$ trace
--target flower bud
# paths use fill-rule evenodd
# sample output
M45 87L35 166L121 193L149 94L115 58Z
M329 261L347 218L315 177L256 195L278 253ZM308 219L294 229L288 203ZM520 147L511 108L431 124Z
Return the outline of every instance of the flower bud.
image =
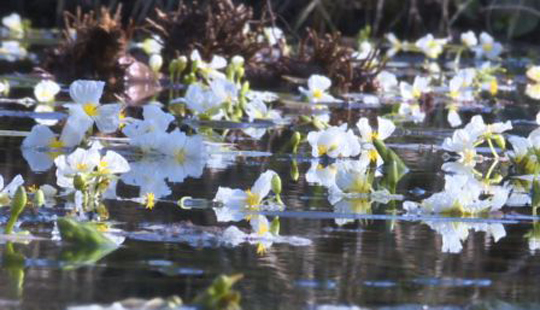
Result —
M244 58L242 56L236 55L231 60L231 62L236 68L243 67L245 62Z
M270 233L275 236L278 236L280 231L280 221L278 216L276 216L272 221L270 227Z
M87 182L86 177L81 174L76 174L73 181L75 189L76 189L80 191L85 191L87 187Z
M295 131L292 136L290 141L292 148L292 153L295 154L297 153L298 149L298 147L302 139L301 134L297 131Z
M157 54L152 54L150 57L149 61L149 65L150 67L154 73L159 73L163 64L163 59L161 55Z
M177 67L176 69L178 74L180 74L184 71L187 66L188 60L186 56L181 56L177 58Z
M27 194L24 186L19 186L16 191L11 205L11 214L8 222L5 229L5 234L11 234L15 225L15 224L27 203Z
M34 206L37 207L41 207L45 205L45 201L46 201L44 192L40 189L39 189L34 193L33 202Z
M282 190L282 184L280 176L277 174L275 174L272 178L271 183L272 187L272 191L277 195L280 195Z
M506 148L506 143L505 139L502 135L498 134L496 135L494 135L493 138L495 142L499 148L504 151Z
M178 59L173 59L169 64L168 71L169 69L169 73L171 76L175 76L177 72L178 68Z
M297 181L298 181L300 175L298 167L296 160L295 159L292 163L291 172L291 179L296 182Z

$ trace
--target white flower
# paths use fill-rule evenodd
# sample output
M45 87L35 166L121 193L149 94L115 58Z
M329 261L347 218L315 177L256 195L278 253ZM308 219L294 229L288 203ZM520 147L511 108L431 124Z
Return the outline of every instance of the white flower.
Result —
M152 54L149 59L149 66L153 72L157 73L160 71L163 64L163 59L161 55L159 54Z
M540 100L540 83L535 83L537 84L528 84L526 85L525 94L531 98L535 100Z
M74 152L69 155L61 155L54 160L57 167L56 173L58 186L66 188L73 188L73 179L76 174L86 174L94 171L96 167L100 164L100 157L99 151L95 148L91 148L87 150L78 147Z
M485 124L481 115L475 115L468 124L464 128L474 140L478 137L489 137L495 134L500 134L504 132L512 129L511 121L495 123L491 124Z
M540 66L532 66L534 67L530 67L526 72L526 76L533 81L537 83L540 83Z
M431 91L430 86L429 88L430 81L429 77L424 77L416 76L412 85L403 81L399 84L400 88L401 96L403 100L416 100L420 99L422 95Z
M496 243L502 238L506 236L506 232L504 228L503 224L497 223L494 224L484 223L448 222L427 222L425 223L442 236L442 252L449 253L457 253L461 252L463 246L462 243L467 240L471 229L477 232L486 232L486 236L491 236Z
M208 156L206 148L202 136L199 135L189 136L177 129L166 136L162 141L163 142L160 149L163 154L167 155L167 159L164 165L168 167L166 175L170 182L183 182L186 177L192 177L197 178L201 176Z
M60 86L55 82L51 80L41 80L34 88L34 94L38 102L49 102L53 101L55 97L60 91Z
M262 205L263 201L270 192L272 185L272 179L276 174L273 170L268 170L259 177L251 188L246 190L237 189L233 189L225 187L219 187L214 200L215 201L223 204L223 207L214 208L218 222L239 221L244 218L244 212L250 210L257 209Z
M326 92L331 87L332 83L330 79L324 76L320 75L311 75L308 81L308 89L302 88L304 87L299 87L299 91L306 97L308 101L312 103L327 102L334 102L338 100Z
M144 52L149 55L158 54L160 54L163 48L163 45L160 38L157 36L153 36L152 38L148 38L146 39L141 43L137 43L136 46L143 49Z
M129 144L139 147L145 152L158 149L161 145L163 136L171 123L174 119L174 116L169 113L163 112L160 106L148 104L143 107L143 120L133 120L126 125L123 129L123 133L130 139Z
M342 161L337 164L337 173L335 179L335 183L336 187L333 188L332 196L343 194L366 194L371 192L372 188L372 179L370 174L367 170L369 166L369 161L355 160L357 161Z
M252 228L253 232L260 236L263 236L268 234L270 230L270 224L267 218L263 215L255 215L250 218L249 222Z
M203 61L198 50L194 50L190 56L191 61L197 63L197 69L204 75L212 79L218 78L221 79L227 79L224 73L217 71L226 68L227 64L227 60L220 56L214 55L210 63Z
M306 182L312 183L324 186L329 188L335 186L335 177L337 173L337 166L335 163L325 166L321 165L318 160L312 160L311 165L309 169L306 174Z
M485 32L480 33L480 41L479 45L473 48L477 58L485 57L491 60L495 59L501 54L503 50L502 45L494 40L492 36Z
M418 40L417 40L415 44L417 48L419 48L427 57L435 59L439 57L439 56L443 51L443 46L447 43L448 39L435 39L432 34L428 34Z
M97 166L97 172L101 174L107 175L116 174L120 174L128 172L130 169L129 163L127 161L124 157L117 153L109 150L105 154L100 160Z
M357 60L364 60L368 58L373 51L373 48L371 44L367 41L363 41L360 45L359 51L353 53L352 56L354 58Z
M4 180L4 179L0 174L0 206L4 206L9 205L10 201L10 200L14 195L18 187L24 184L24 181L21 175L18 175L13 178L11 182L7 185L5 185Z
M398 85L398 81L395 75L394 74L387 71L381 71L375 78L376 82L377 82L381 89L381 92L386 93L392 91L396 89Z
M250 122L252 122L256 119L263 119L280 120L281 116L277 110L271 110L266 106L262 100L258 99L254 99L247 103L245 111L248 116Z
M4 59L7 61L12 62L26 58L28 54L27 50L17 41L2 41L0 45L0 59Z
M476 215L482 212L490 212L498 210L504 206L509 195L509 190L504 187L496 187L486 191L481 183L469 175L457 174L459 175L445 175L445 186L442 192L436 193L424 200L419 204L411 202L403 203L407 210L414 210L415 206L420 207L422 212L441 214L452 214L456 212L463 214Z
M350 129L346 131L346 124L339 127L332 127L319 131L313 131L308 134L307 139L312 148L312 157L320 157L326 155L333 158L342 157L348 157L357 156L360 152L360 145L358 139Z
M52 150L56 150L61 149L66 147L70 147L75 146L66 143L62 138L63 137L58 138L52 131L48 126L38 124L33 126L31 130L29 135L23 140L22 147L27 148L39 148Z
M210 82L210 88L216 97L220 99L221 103L228 102L232 103L238 101L238 88L236 84L226 79L216 78Z
M356 125L360 132L362 142L367 143L372 143L373 139L377 139L383 141L389 137L394 131L396 127L391 120L385 119L377 116L378 130L373 130L369 124L369 120L364 117L358 121Z
M112 104L100 105L100 99L104 90L105 83L100 81L82 80L77 80L70 85L70 95L76 104L67 104L65 105L69 110L70 115L67 122L67 126L79 129L79 132L85 134L95 122L101 133L111 133L116 131L120 122L119 116L121 108L121 104Z
M464 77L460 75L456 75L450 80L449 85L449 95L451 99L459 102L472 101L474 100L472 89L467 87L467 82Z
M390 45L390 49L386 52L388 57L392 57L400 51L406 51L407 49L407 42L405 41L401 42L393 33L389 33L385 36L388 41L389 41Z
M17 37L19 38L23 36L24 32L23 24L20 15L16 13L13 13L9 15L2 18L2 23L5 27L9 29L9 31Z
M424 121L426 114L421 109L419 104L402 103L399 107L398 114L415 123L420 123Z
M477 45L478 44L478 40L474 32L469 30L468 32L462 33L460 38L462 43L467 47L470 48Z
M476 150L474 144L476 140L475 136L470 136L469 132L465 129L459 129L454 132L452 138L446 138L443 143L442 148L447 151L457 153L460 157L459 162L467 166L471 166L473 167L476 163Z
M0 95L2 95L2 94L7 96L9 94L10 86L10 85L8 80L2 80L4 81L0 81Z
M280 42L284 37L283 31L280 28L276 27L267 27L263 29L264 36L267 41L269 45L273 46Z
M462 125L462 121L458 112L458 111L457 107L450 107L448 112L447 119L452 128Z
M195 83L190 85L187 90L185 95L184 100L188 108L189 109L197 114L204 114L213 115L217 113L223 102L212 90L208 89L203 86L199 84Z
M139 161L130 163L130 171L124 174L122 174L121 179L125 184L140 187L139 196L144 196L148 194L154 194L155 198L158 199L167 196L171 194L171 190L165 181L167 170L170 167L165 166L161 160L155 160L155 158L143 157L143 159Z

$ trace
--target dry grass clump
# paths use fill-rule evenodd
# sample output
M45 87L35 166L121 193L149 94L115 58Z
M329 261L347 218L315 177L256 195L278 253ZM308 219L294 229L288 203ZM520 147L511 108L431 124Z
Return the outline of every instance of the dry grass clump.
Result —
M264 16L258 20L254 20L252 8L241 4L236 6L232 0L213 0L202 3L193 0L189 5L180 0L177 11L166 13L156 8L156 18L147 20L149 29L164 38L164 56L169 58L174 57L179 53L186 55L195 49L199 50L203 58L207 59L215 55L220 55L227 58L237 55L242 55L249 64L258 52L267 47L267 43L257 40L263 32L263 26L271 21Z

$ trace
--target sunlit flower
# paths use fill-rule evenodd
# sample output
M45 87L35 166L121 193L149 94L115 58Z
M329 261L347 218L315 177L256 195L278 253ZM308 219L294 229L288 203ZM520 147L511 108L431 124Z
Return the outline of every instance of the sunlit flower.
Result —
M358 139L354 134L352 130L347 130L346 124L339 127L331 127L327 129L319 131L313 131L308 134L307 139L312 148L312 157L320 157L325 155L333 158L342 157L349 157L358 155L360 152L360 145Z
M208 156L206 148L202 136L198 135L188 136L177 129L169 134L162 140L162 144L159 151L168 156L164 164L167 168L165 175L166 175L170 182L183 182L186 177L192 177L197 178L201 176Z
M356 125L360 132L361 137L361 141L365 143L372 143L374 139L379 139L377 140L383 141L389 137L393 133L396 128L392 121L384 118L378 117L377 118L378 127L377 130L372 129L367 118L363 117L364 118L360 118Z
M24 29L22 20L19 14L15 13L13 13L9 15L2 18L2 24L10 31L12 35L18 38L22 37L24 34Z
M496 211L503 207L507 200L509 195L509 190L504 187L498 187L494 189L489 193L484 190L482 183L476 180L469 175L445 175L445 186L442 192L436 193L425 199L420 203L416 203L408 201L404 202L404 208L408 211L417 211L429 213L456 215L477 215L483 212L491 212Z
M503 49L502 45L494 40L492 36L485 32L482 32L480 35L479 45L473 48L477 58L485 57L491 60L495 59L502 53Z
M224 205L221 207L214 208L218 222L239 221L245 218L244 212L246 211L258 209L263 203L263 201L270 192L272 187L272 178L277 174L271 170L267 170L257 179L252 187L246 190L237 189L233 189L226 187L219 187L214 200Z
M263 101L259 99L255 99L247 103L245 107L245 111L248 116L249 122L252 122L256 119L264 119L271 120L275 122L278 122L282 120L280 113L276 110L269 109ZM259 128L252 127L243 129L243 132L251 137L256 139L260 139L266 132L266 128Z
M124 157L117 153L109 150L105 154L100 160L97 166L97 173L105 175L120 174L128 172L130 169L129 163L127 161Z
M338 100L327 93L332 84L331 80L325 76L319 75L311 75L308 81L308 90L303 87L299 87L299 91L306 97L308 101L313 103L326 102L333 102Z
M185 95L184 100L188 109L189 109L197 114L203 114L211 116L218 114L218 113L223 102L213 91L199 84L195 83L190 85L187 90Z
M393 33L389 33L385 35L386 39L388 40L390 44L390 48L387 52L387 57L392 57L396 54L401 51L406 51L407 49L407 44L409 44L405 41L400 41Z
M427 57L435 59L439 57L439 56L443 51L443 46L447 43L448 39L435 39L432 34L428 34L418 40L417 40L415 44L417 48L419 48Z
M368 172L369 161L354 160L356 161L343 161L337 163L337 173L335 179L335 186L332 191L331 195L340 194L367 194L371 192L372 188L372 174Z
M457 153L460 157L459 162L467 166L474 166L476 163L476 150L474 144L476 141L476 136L471 136L469 132L465 129L459 129L454 132L452 138L446 138L443 143L442 148L447 151Z
M397 89L398 85L398 81L395 75L394 74L387 71L381 71L375 78L375 80L378 84L381 89L381 93L386 93L394 90Z
M64 105L69 109L69 117L66 126L79 129L79 132L86 133L95 122L101 133L110 133L115 132L118 128L120 120L119 116L121 108L121 104L111 104L101 105L100 100L104 89L105 83L100 81L82 80L77 80L70 85L70 96L76 102L73 104L68 104Z
M58 150L66 147L70 147L75 146L67 144L61 137L59 139L48 126L38 124L32 127L30 133L23 141L22 146L25 148L40 148L59 151Z
M489 138L495 135L504 133L504 132L513 129L512 125L510 121L494 123L492 124L485 124L483 119L481 115L475 115L471 120L465 127L464 129L468 132L470 136L474 138L478 137L485 138Z
M526 72L526 76L533 81L537 83L540 83L540 66L531 66Z
M157 36L153 36L152 38L148 38L146 39L141 43L137 43L136 46L143 49L144 52L149 55L158 54L160 54L163 48L163 45L161 39Z
M9 93L10 87L10 85L8 80L0 80L0 95L5 95L6 97Z
M95 148L91 148L87 150L78 147L74 152L68 155L61 155L54 160L57 167L56 173L58 186L66 188L73 188L73 179L76 174L87 174L94 171L96 167L100 164L101 157L98 150Z
M130 139L129 144L139 147L146 152L157 149L161 145L163 136L174 118L170 113L163 112L163 110L157 105L148 104L143 107L143 120L133 119L122 129L123 133Z
M427 93L431 91L430 85L430 81L429 77L424 77L416 76L412 85L404 81L400 82L399 87L400 85L400 90L401 96L403 100L417 100L421 98L423 94Z
M29 52L17 41L2 41L0 44L0 59L4 59L7 61L12 62L20 60L26 58Z
M260 236L264 236L270 232L270 224L267 218L263 215L255 215L251 217L249 221L252 228L253 232Z
M36 98L39 102L49 102L53 101L55 97L60 91L60 86L55 82L51 80L41 80L34 88L34 94Z
M219 99L221 103L227 102L232 103L236 102L238 98L238 88L236 84L226 79L216 78L210 83L210 88L214 94Z
M467 85L467 81L460 75L456 75L450 80L449 85L449 96L452 100L456 101L463 102L473 101L474 99L473 93L471 89L463 85Z
M469 31L462 33L460 37L461 41L466 47L471 48L474 46L476 46L478 44L478 40L474 32L469 30Z
M210 63L205 62L202 58L198 50L195 50L191 53L190 58L192 62L196 62L197 68L201 74L212 79L218 78L221 79L226 79L225 73L218 71L227 67L227 60L220 56L214 55Z

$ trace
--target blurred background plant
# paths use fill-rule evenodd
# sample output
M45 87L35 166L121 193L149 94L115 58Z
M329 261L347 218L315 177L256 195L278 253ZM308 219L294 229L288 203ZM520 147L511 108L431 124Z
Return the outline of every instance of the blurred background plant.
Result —
M540 1L534 0L257 0L238 0L254 7L256 13L260 14L267 4L271 3L273 11L278 18L279 25L296 33L308 26L318 31L332 31L337 30L348 36L352 36L367 25L371 26L374 35L378 36L388 32L394 32L401 38L415 38L429 31L438 35L448 35L453 30L486 30L501 38L522 40L528 42L535 42L538 36L540 13ZM119 3L123 3L123 15L126 19L132 19L137 23L142 23L146 17L153 17L155 7L165 11L174 10L178 5L179 0L16 0L7 0L2 3L0 12L3 16L15 11L32 21L34 27L43 28L59 26L63 23L62 13L65 9L73 12L78 5L85 11L92 9L99 11L100 6L115 8Z

